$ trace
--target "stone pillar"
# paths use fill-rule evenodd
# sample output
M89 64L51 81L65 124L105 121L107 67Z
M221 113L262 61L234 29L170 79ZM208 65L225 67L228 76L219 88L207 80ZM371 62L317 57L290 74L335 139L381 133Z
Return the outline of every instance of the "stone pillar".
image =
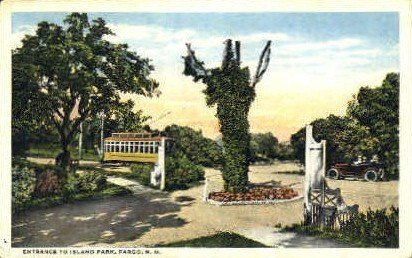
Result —
M305 221L311 216L311 209L312 204L311 197L312 191L316 190L317 192L321 193L321 202L319 205L323 206L324 198L324 183L326 163L326 152L325 154L326 141L322 140L319 144L313 137L312 130L312 125L307 125L306 128L305 156L305 170L304 193L304 209Z
M158 166L161 173L161 176L160 189L163 190L165 189L166 178L165 165L165 147L166 149L165 142L165 138L163 137L161 137L161 141L160 145L158 149Z

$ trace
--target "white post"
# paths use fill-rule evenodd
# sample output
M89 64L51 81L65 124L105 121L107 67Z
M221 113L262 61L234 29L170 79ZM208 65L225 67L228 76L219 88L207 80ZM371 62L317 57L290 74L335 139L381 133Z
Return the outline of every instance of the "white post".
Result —
M208 180L206 177L205 182L205 183L203 191L203 201L206 202L207 202L208 198Z
M325 172L326 164L325 166L326 148L326 141L316 142L313 137L311 125L307 125L306 128L305 158L305 173L304 192L305 214L307 215L311 214L312 203L311 198L311 194L314 189L321 192L321 197L322 199L320 205L323 205L324 199L324 189L325 191L324 182Z
M161 180L160 189L163 190L165 189L166 178L165 165L165 138L163 137L161 137L161 143L158 149L158 163L159 169L161 172Z
M104 113L102 110L101 115L101 130L100 139L101 137L100 142L100 160L103 161L104 155Z
M78 160L80 161L82 158L82 148L83 132L83 124L81 121L80 126L80 132L79 136L78 149Z

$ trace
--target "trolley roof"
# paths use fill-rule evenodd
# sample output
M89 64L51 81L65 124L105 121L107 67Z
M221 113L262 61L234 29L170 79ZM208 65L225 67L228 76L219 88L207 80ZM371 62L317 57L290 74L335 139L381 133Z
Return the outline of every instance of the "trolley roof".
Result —
M111 137L108 137L103 140L108 141L152 141L159 142L163 139L167 139L165 140L172 139L167 137L163 137L158 134L150 133L112 133Z

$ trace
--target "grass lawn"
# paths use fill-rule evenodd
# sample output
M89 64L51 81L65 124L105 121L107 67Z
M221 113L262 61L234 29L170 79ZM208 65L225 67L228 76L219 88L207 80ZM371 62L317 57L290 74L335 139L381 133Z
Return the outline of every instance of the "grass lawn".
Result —
M190 240L176 242L164 245L160 245L157 247L205 247L228 248L251 248L268 247L261 243L247 238L235 233L227 232L221 232L211 236L202 237Z
M42 158L52 158L54 159L59 154L61 150L58 146L39 146L37 147L33 147L28 150L27 149L26 156L28 156ZM95 154L93 150L83 150L82 159L83 160L95 161L99 161L100 160L97 154ZM71 154L71 158L74 159L78 159L78 151L77 149L72 147L73 148L69 148L69 150Z

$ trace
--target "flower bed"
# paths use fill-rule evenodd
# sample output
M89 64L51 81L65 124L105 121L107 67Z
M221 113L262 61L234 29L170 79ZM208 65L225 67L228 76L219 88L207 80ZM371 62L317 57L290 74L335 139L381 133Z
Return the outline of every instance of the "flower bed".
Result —
M297 191L291 188L285 187L278 188L270 187L252 187L247 192L243 193L214 192L209 194L208 199L223 204L228 203L235 203L239 204L246 203L244 204L251 203L270 203L274 201L294 199L299 196Z

